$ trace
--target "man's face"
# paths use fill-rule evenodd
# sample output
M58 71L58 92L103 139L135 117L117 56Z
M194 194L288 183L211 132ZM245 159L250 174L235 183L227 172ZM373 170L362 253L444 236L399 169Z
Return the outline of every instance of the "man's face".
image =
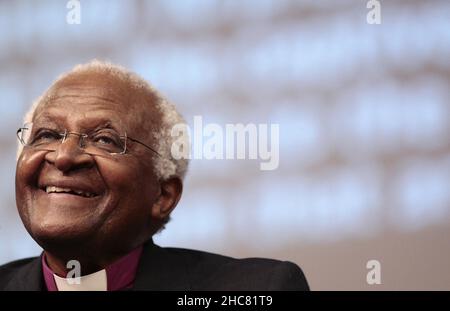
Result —
M18 210L26 228L36 241L46 249L57 248L75 244L90 249L123 251L139 244L149 236L151 222L151 208L158 198L160 191L159 184L153 170L152 152L139 144L128 142L128 153L123 155L96 156L85 153L79 146L79 136L72 135L54 151L41 151L29 147L25 147L17 163L16 179L16 195ZM149 99L133 90L125 83L114 78L100 74L85 74L66 79L55 86L50 100L37 108L33 118L33 128L48 128L71 132L84 133L105 127L111 127L121 135L126 134L151 146L154 145L147 124L144 129L142 114L146 115L151 128L157 126L158 117L156 111L144 113L142 101ZM47 192L49 186L74 190L68 193Z

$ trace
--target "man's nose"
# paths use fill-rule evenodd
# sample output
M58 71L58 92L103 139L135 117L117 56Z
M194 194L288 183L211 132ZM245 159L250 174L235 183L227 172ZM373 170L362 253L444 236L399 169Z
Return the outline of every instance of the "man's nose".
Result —
M75 169L82 168L90 167L94 165L94 160L92 156L84 152L83 148L80 145L80 137L76 135L68 135L64 141L57 146L55 152L51 152L46 155L47 161L51 162L55 165L58 170L65 172Z

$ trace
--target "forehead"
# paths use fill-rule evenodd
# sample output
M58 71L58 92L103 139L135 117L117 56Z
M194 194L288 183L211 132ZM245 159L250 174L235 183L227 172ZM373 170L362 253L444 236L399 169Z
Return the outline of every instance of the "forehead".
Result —
M138 94L134 89L125 83L109 77L94 75L85 75L70 78L55 85L48 94L45 101L38 106L33 117L33 122L45 122L49 121L54 122L63 123L67 126L82 127L88 127L100 122L109 121L116 124L120 124L128 130L139 129L142 125L140 116L144 113L143 109L144 108L142 94Z

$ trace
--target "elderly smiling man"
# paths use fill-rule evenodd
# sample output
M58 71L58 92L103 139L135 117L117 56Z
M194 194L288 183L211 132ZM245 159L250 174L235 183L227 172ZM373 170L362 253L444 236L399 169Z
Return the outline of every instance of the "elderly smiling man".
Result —
M185 122L177 110L140 77L118 66L96 61L77 66L73 70L57 79L47 91L36 102L26 117L25 124L17 133L21 144L16 173L16 198L19 214L28 232L44 250L40 257L15 261L0 267L0 289L5 290L137 290L307 290L308 286L301 269L292 263L266 259L238 259L192 250L159 247L153 243L152 236L164 227L181 196L184 177L188 163L186 159L175 160L171 154L171 146L174 140L170 133L173 126Z

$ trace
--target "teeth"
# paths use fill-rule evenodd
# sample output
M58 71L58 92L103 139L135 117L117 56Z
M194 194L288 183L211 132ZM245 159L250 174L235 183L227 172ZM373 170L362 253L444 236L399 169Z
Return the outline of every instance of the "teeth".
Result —
M87 197L89 198L94 196L94 194L87 192L86 192L79 190L73 190L69 188L64 188L53 186L47 186L45 190L46 190L47 193L75 193L82 196Z

